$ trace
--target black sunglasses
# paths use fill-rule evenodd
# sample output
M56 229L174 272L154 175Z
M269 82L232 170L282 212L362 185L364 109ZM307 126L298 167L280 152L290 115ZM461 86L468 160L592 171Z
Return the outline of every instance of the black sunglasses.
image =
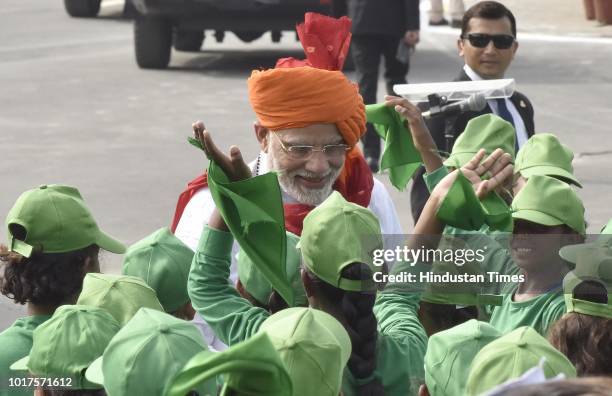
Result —
M498 49L506 49L510 48L515 41L514 36L502 34L498 35L492 35L480 33L471 33L461 37L463 39L467 39L473 47L480 48L485 48L489 44L492 39L494 46Z

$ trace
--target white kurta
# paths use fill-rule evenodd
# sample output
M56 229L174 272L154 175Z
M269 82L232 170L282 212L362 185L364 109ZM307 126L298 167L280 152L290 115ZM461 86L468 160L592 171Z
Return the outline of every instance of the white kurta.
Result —
M194 251L196 250L204 226L208 221L215 207L209 188L202 188L194 195L187 204L180 219L174 235ZM381 182L374 178L374 184L368 208L379 218L382 235L398 235L403 233L394 204L387 190ZM201 330L209 346L216 350L222 350L228 347L215 337L213 332L197 313L194 322ZM233 247L230 279L234 285L238 277L235 256L239 249L239 245L235 242ZM259 168L257 174L268 173L266 155L263 151L259 156ZM283 202L292 202L292 198L283 192ZM257 160L249 164L255 174Z

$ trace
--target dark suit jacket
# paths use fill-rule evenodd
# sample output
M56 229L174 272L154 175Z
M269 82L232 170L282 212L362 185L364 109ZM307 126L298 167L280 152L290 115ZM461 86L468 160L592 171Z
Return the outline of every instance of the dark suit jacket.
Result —
M440 151L450 152L456 139L464 130L469 120L481 115L492 113L491 108L487 105L481 112L466 112L454 117L437 117L427 121L428 127L437 146ZM425 204L429 197L429 193L423 179L424 167L421 167L415 174L413 178L413 186L411 190L411 205L413 218L416 223ZM515 92L509 99L514 105L519 113L525 125L526 130L529 138L533 135L535 131L533 106L527 97L519 92ZM453 81L470 81L470 79L462 68L458 77ZM447 145L446 133L452 136Z
M378 35L403 36L406 31L411 30L419 30L420 26L419 17L419 0L346 0L348 8L348 15L352 20L352 34L357 35Z

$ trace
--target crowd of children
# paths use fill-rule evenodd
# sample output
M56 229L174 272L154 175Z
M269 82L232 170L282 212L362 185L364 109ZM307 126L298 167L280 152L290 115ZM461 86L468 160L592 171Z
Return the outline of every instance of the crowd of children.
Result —
M249 82L251 100L259 119L256 131L265 156L248 166L235 146L225 156L201 124L194 124L193 144L201 148L212 163L201 183L208 200L214 201L192 248L168 228L159 229L128 248L101 230L76 187L45 185L23 192L5 218L9 240L0 250L2 294L27 307L27 315L0 333L0 395L110 395L370 396L439 395L612 395L612 221L595 241L586 241L585 209L575 189L582 186L572 171L573 152L552 134L534 134L517 153L513 125L490 113L471 120L446 159L442 159L417 107L404 98L388 96L384 105L365 107L355 87L338 71L325 70L310 57L305 63L284 59L292 66L254 72ZM400 167L417 162L425 165L425 180L431 195L404 245L415 248L483 250L483 259L460 264L436 261L374 263L373 252L386 247L382 223L392 212L379 203L386 201L355 145L365 130L366 117L392 132L397 148L382 165L393 163L394 184L408 181ZM513 275L520 282L494 281L475 286L433 282L420 287L403 282L375 283L374 274L429 273ZM121 275L101 274L98 256L101 250L124 255ZM308 194L304 186L322 191L322 197ZM402 159L403 147L415 155ZM311 83L313 93L301 91ZM316 157L328 162L307 162Z

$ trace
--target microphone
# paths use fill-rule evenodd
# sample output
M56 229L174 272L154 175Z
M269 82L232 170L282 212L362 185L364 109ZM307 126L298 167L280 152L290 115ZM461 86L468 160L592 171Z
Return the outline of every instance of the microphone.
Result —
M472 95L466 100L453 103L421 113L424 118L430 118L438 116L449 116L468 111L481 111L486 107L487 103L485 95L482 93L477 93Z

